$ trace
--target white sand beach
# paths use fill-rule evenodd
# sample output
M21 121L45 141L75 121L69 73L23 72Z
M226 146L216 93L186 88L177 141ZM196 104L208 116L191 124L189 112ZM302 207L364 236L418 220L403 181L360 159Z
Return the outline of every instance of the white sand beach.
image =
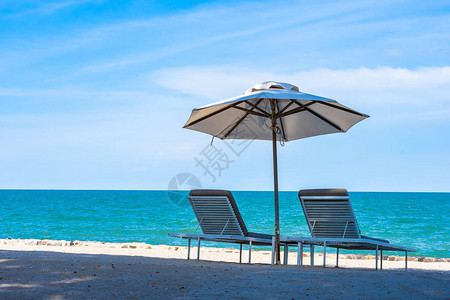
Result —
M270 251L252 250L252 264L239 264L239 250L230 248L201 247L201 261L196 261L197 248L191 247L191 261L186 261L187 246L152 245L140 243L115 243L39 240L0 240L0 296L23 298L64 298L78 297L108 299L116 297L133 299L142 298L230 298L245 299L254 297L295 299L307 297L332 298L400 298L404 299L419 298L450 298L450 259L438 259L428 258L419 260L415 257L409 257L407 273L403 270L405 262L401 256L384 256L383 271L374 271L375 261L373 256L340 254L338 268L334 267L336 256L332 254L327 254L327 268L322 268L323 256L316 253L314 267L309 266L309 252L304 255L305 266L298 268L296 251L290 253L289 266L270 266ZM244 249L243 262L248 261L248 251Z

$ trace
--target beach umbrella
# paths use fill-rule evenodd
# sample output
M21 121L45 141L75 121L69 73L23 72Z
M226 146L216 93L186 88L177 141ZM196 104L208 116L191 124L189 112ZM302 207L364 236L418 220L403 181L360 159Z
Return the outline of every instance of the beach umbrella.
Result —
M269 81L257 84L241 95L194 109L184 127L185 128L209 134L220 139L241 139L268 140L272 141L273 157L275 220L275 262L280 263L279 234L278 173L277 166L277 140L283 144L288 141L320 135L342 132L345 132L358 122L368 117L368 115L358 112L345 106L334 100L301 92L298 87L287 83Z

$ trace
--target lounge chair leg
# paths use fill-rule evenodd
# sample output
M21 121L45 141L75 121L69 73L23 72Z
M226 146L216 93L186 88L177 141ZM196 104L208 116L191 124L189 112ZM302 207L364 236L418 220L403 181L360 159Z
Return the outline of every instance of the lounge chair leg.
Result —
M377 244L376 249L375 261L376 267L375 265L375 270L378 270L378 246Z
M326 265L326 241L324 241L324 246L323 244L324 250L323 256L324 254L323 262L323 266L325 269Z
M190 253L191 243L191 239L188 239L188 243L187 256L187 260L190 260Z
M310 245L310 258L311 266L314 266L314 245Z
M288 255L289 247L286 243L284 246L284 265L288 265Z
M275 255L275 237L272 237L272 254L271 261L271 265L274 265Z
M383 250L381 250L380 253L381 254L380 257L380 270L384 269L383 268Z
M339 247L337 247L336 250L336 268L338 268L339 256Z
M300 265L303 266L303 243L300 243Z
M200 246L201 240L202 239L198 238L198 246L197 257L197 261L199 261L200 257Z
M407 264L408 258L407 260L408 256L407 251L405 251L405 271L407 271Z
M240 251L239 264L243 263L242 262L242 244L240 244Z
M249 244L249 264L251 264L251 253L252 245L252 241L250 241Z

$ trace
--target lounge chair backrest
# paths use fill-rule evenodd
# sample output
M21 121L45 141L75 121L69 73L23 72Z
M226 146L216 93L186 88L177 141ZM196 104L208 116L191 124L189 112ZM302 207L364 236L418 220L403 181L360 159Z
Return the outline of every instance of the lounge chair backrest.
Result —
M204 234L221 235L232 235L247 236L248 232L234 199L230 191L222 190L192 190L190 193L189 200L202 230Z
M343 189L312 189L310 190L299 190L299 197L312 237L329 238L361 238L359 229L355 215L350 202L347 190Z

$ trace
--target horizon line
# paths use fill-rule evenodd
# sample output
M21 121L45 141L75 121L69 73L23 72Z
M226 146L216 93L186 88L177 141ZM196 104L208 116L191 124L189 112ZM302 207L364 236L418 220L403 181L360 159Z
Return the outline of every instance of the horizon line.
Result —
M191 190L181 190L159 189L84 189L62 188L0 188L0 191L155 191L178 192L188 192ZM357 190L346 190L352 192L359 192L380 193L450 193L450 191L379 191ZM273 192L273 190L229 190L235 192ZM279 192L297 192L300 190L279 190Z

